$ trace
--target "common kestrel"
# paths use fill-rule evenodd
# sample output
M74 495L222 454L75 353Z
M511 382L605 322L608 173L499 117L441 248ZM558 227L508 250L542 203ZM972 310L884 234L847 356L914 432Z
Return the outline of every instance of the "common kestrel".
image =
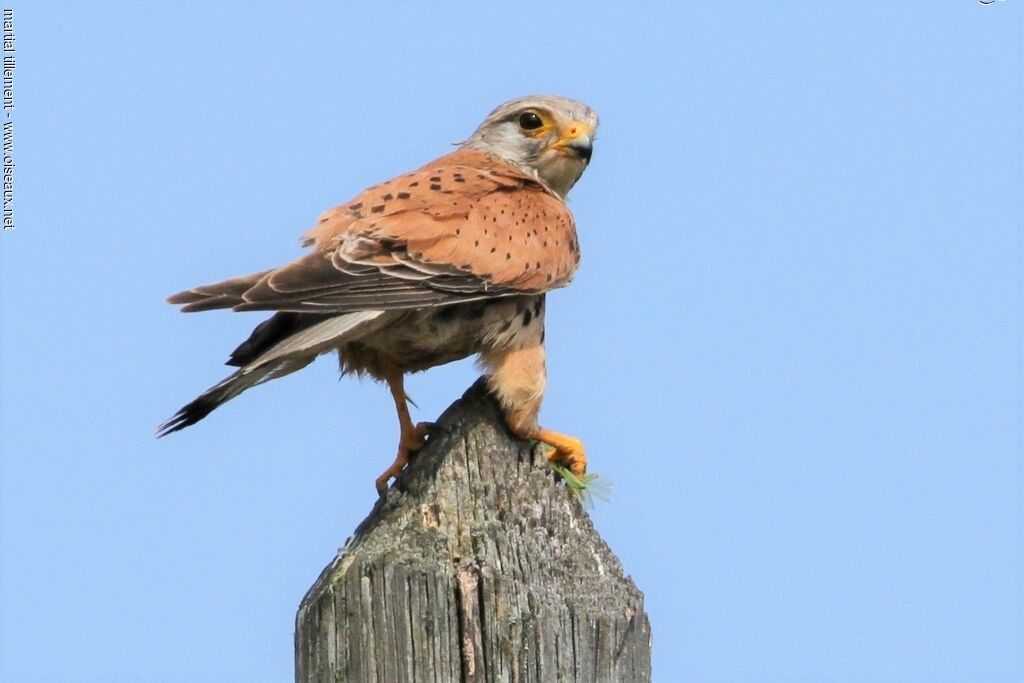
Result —
M534 96L511 100L495 109L460 148L412 172L367 189L347 203L325 212L303 238L311 253L280 267L188 290L168 297L185 312L219 309L277 311L231 354L228 364L240 369L193 400L158 428L158 437L188 427L248 388L301 369L322 353L338 351L342 373L367 374L388 384L397 409L401 432L396 461L375 482L381 492L425 441L428 425L412 423L403 384L404 373L417 372L477 353L511 430L522 438L535 439L553 447L551 457L581 476L587 464L581 441L540 427L537 420L546 382L544 335L545 292L569 284L580 259L574 219L564 200L589 163L599 117L584 103L555 96Z

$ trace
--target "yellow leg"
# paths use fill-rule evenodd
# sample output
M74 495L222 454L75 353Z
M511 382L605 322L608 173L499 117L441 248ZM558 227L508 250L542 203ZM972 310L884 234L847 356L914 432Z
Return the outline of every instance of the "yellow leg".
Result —
M542 340L542 329L536 329L536 339L534 344L513 348L495 349L481 354L481 361L491 372L488 378L489 386L500 402L508 425L512 432L522 438L537 440L552 447L554 451L549 455L549 459L564 465L576 476L585 475L587 461L583 444L580 440L536 426L546 382L545 352Z
M578 439L538 427L530 437L553 447L553 451L548 456L549 460L562 464L577 476L583 476L586 471L587 460L582 442Z
M382 494L387 488L390 479L399 475L411 457L424 446L429 426L424 423L413 425L408 407L408 397L404 389L404 373L394 367L386 373L385 378L387 382L396 406L400 425L400 438L398 452L394 461L375 481L376 490Z

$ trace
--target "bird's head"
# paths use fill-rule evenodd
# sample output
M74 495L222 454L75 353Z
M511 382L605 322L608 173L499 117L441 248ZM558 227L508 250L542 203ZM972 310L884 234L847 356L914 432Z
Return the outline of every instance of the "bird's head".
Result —
M538 178L563 199L580 177L591 159L593 142L598 124L598 116L590 107L578 101L562 97L538 95L512 100L497 107L462 146L497 156Z

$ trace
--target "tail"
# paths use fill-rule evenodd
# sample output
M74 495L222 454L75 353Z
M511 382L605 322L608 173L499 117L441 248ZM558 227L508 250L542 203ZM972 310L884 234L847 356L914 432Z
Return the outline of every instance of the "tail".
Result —
M209 389L179 410L176 414L159 426L156 437L159 438L192 425L203 419L215 409L251 387L291 373L309 364L316 356L310 356L303 360L270 364L248 371L244 369L237 371Z
M197 423L218 407L252 387L302 369L322 353L333 349L348 339L360 337L384 311L362 311L332 317L318 316L304 317L289 313L279 313L257 327L248 340L233 352L228 365L242 365L240 369L203 393L158 427L157 439Z

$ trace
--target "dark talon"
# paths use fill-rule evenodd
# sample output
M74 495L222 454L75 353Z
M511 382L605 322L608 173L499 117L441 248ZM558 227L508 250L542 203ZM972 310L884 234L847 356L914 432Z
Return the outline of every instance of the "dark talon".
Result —
M417 429L422 431L423 435L429 438L435 435L446 434L451 433L448 427L435 422L421 422L417 424Z

